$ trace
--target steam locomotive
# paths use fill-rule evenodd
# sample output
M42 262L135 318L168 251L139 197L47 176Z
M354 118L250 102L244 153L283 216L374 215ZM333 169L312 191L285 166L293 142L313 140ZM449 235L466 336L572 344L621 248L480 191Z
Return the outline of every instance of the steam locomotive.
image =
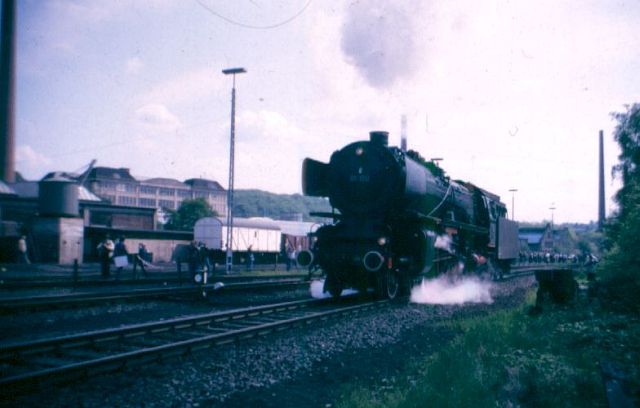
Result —
M337 298L345 288L354 288L365 292L372 289L377 296L392 299L409 288L418 278L438 275L448 271L475 270L503 271L508 270L510 262L518 256L517 223L507 219L506 207L499 197L470 183L451 180L436 163L424 159L416 152L388 146L388 132L370 131L370 140L354 142L333 153L328 164L308 158L303 161L302 176L303 194L311 196L328 197L333 209L332 213L316 213L312 215L332 218L332 222L322 226L313 233L311 249L299 254L298 261L300 265L321 268L326 275L324 290Z

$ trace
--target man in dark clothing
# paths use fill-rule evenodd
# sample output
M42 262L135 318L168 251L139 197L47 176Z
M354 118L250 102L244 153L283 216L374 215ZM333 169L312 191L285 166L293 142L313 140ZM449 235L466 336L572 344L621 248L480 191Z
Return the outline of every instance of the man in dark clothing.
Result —
M145 277L149 277L147 271L145 267L145 263L148 259L149 254L146 247L143 243L139 243L138 252L134 259L133 268L133 279L137 279L137 267L139 266L143 273Z
M115 259L124 256L126 260L128 257L128 252L125 243L125 239L122 235L118 241L115 245L114 254L114 261L120 263L117 265L117 270L116 279L119 279L122 270L124 265L128 264L128 260L123 262L121 259Z
M247 252L247 262L246 267L248 271L252 271L253 269L255 258L252 248L252 246L249 246Z
M109 235L106 235L104 239L98 246L98 254L100 262L101 268L101 273L103 278L108 278L110 275L110 266L111 258L113 254L114 250L114 244Z
M209 252L208 248L205 243L201 242L200 241L198 249L199 253L199 261L200 265L206 268L207 273L211 274L213 273L211 261L209 256Z
M199 251L195 240L191 242L188 248L188 260L189 270L192 281L194 280L199 264Z

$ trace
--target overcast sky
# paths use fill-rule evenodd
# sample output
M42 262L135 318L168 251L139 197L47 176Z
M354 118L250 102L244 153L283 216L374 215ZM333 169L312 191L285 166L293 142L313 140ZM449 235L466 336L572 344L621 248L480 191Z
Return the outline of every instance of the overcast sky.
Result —
M236 188L254 188L280 193L301 193L301 162L306 156L327 162L332 152L351 142L368 138L369 130L389 130L391 144L399 145L401 114L407 114L409 146L427 157L443 157L441 165L452 178L470 181L501 196L511 212L511 188L517 188L515 218L534 222L551 218L550 206L555 206L555 222L586 222L597 219L598 130L605 130L607 193L610 197L617 184L611 181L610 169L618 153L612 135L611 111L624 111L624 105L640 101L640 3L636 1L445 1L175 0L19 0L17 12L17 171L34 180L53 170L76 171L96 158L98 166L127 167L137 177L208 178L227 186L228 170L231 79L221 73L222 68L245 67L248 72L237 77Z

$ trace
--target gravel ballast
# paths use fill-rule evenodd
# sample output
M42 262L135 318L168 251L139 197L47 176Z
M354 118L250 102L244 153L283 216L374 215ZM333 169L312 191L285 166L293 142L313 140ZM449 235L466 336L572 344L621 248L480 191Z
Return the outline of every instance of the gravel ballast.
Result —
M177 407L189 406L270 407L331 406L339 397L344 383L356 383L385 389L406 378L399 378L406 364L431 354L455 337L456 333L440 323L453 319L466 318L512 307L521 303L528 289L535 285L534 277L526 277L497 284L492 288L493 304L442 305L398 304L352 317L342 318L261 338L197 353L190 356L88 379L82 382L41 389L31 395L17 397L4 403L13 406L81 406L85 407L128 406Z

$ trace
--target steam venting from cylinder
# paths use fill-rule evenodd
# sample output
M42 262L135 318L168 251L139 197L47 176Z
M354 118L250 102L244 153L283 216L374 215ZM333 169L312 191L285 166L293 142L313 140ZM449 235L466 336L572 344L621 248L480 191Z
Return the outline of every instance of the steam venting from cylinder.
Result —
M383 146L388 146L388 142L389 134L387 131L371 131L370 134L370 141L371 143Z
M375 272L379 271L382 267L384 263L384 258L380 252L376 251L369 251L364 256L362 261L365 269L370 272Z
M303 267L307 267L312 264L312 263L314 259L313 253L307 250L303 250L298 253L296 260L298 264L299 265Z

